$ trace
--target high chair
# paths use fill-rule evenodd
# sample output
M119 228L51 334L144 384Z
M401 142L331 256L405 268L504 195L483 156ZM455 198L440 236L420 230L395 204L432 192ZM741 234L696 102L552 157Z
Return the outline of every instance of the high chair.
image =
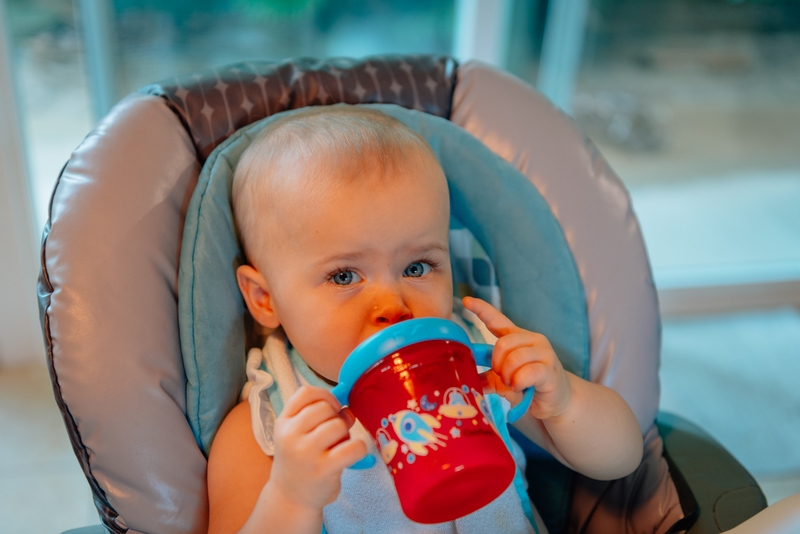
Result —
M356 60L341 59L243 63L164 81L135 92L118 103L72 154L55 186L43 239L39 299L48 362L55 396L77 457L91 487L102 525L81 532L200 533L207 528L206 459L204 452L244 381L244 359L210 371L186 367L182 356L197 340L179 329L179 272L192 267L179 261L185 255L184 222L198 216L188 212L201 169L213 150L241 128L277 112L311 105L388 103L447 119L470 134L517 170L550 208L545 215L556 221L578 283L570 301L539 312L546 331L550 313L578 316L575 331L553 343L567 370L617 390L633 409L645 438L645 457L639 469L624 479L602 483L574 474L517 433L528 460L529 493L551 532L720 532L736 526L767 506L757 483L736 460L700 428L680 418L658 412L660 324L657 297L639 227L624 186L577 127L533 89L507 74L473 61L459 65L452 58L428 56L385 56ZM514 288L504 289L505 280L537 276L523 265L504 266L482 242L500 285L490 289L473 273L472 292L487 291L512 304ZM207 337L249 345L256 343L244 313L234 324L216 324ZM219 399L200 399L205 372L227 385L228 392ZM193 303L209 309L229 305L223 300ZM213 412L197 410L204 401L218 404ZM235 283L226 293L239 299Z

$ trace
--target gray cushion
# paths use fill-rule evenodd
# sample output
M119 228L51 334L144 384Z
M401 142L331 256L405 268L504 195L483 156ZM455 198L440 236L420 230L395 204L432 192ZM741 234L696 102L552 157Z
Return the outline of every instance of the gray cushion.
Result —
M660 320L656 293L642 236L626 189L601 156L572 121L528 85L513 76L477 62L469 62L459 67L459 80L454 93L451 120L483 142L487 147L517 168L541 193L551 207L565 234L582 279L591 334L591 380L608 386L620 393L633 409L644 434L654 425L659 399Z
M511 75L472 60L460 66L450 119L478 138L491 150L516 167L542 193L562 227L583 283L590 330L590 379L618 391L634 411L643 433L660 442L660 437L652 432L659 402L659 379L660 323L657 298L641 233L624 185L572 121L529 86ZM617 483L613 491L580 491L585 479L578 479L573 492L572 473L553 460L530 458L528 475L538 479L529 491L552 532L564 529L572 503L584 508L570 510L574 517L599 517L586 532L611 532L627 517L640 525L645 521L657 526L667 511L679 507L676 492L661 454L660 443L647 445L641 469ZM604 508L631 512L614 516L608 524L594 511L602 498ZM572 496L592 494L593 499ZM648 488L648 495L641 494L644 487Z
M200 168L193 147L181 123L159 97L132 95L120 102L75 151L56 185L42 252L43 272L39 289L44 329L55 393L82 468L91 485L102 521L111 529L170 534L205 531L207 522L206 463L186 422L183 369L179 347L176 293L183 217Z

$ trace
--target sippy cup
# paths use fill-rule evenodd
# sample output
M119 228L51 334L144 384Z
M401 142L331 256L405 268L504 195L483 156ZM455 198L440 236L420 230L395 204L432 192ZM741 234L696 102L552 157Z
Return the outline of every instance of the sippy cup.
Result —
M516 468L514 461L496 429L483 393L476 365L490 367L493 346L484 344L472 344L463 329L452 321L436 318L420 318L398 323L382 330L361 343L344 362L333 393L343 406L347 405L377 443L384 466L393 477L403 512L413 521L430 524L454 520L481 508L499 496L513 480ZM534 390L528 387L521 403L509 411L508 420L513 423L529 409ZM362 468L374 466L375 458L369 455L351 467Z

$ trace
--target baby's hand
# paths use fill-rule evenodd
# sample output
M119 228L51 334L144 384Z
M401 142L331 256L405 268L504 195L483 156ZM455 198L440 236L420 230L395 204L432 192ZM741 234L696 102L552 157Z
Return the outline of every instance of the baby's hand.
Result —
M565 372L559 360L545 336L519 328L509 319L487 302L477 298L465 297L463 301L464 306L475 314L498 339L492 354L492 370L485 374L484 379L488 390L494 390L515 405L522 399L522 391L531 386L535 387L535 392L529 412L535 417L542 420L558 415L566 409L571 397L571 389Z
M365 443L357 439L351 439L348 431L355 419L347 412L339 413L340 405L331 393L321 388L304 386L291 396L274 425L275 452L269 483L288 500L302 507L319 510L336 499L341 489L341 475L344 469L363 457L367 452Z

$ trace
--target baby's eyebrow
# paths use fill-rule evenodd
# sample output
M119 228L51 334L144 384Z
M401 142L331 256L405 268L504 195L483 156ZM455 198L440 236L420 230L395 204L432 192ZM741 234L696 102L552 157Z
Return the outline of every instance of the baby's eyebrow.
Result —
M313 262L314 267L326 265L333 262L352 262L364 259L375 252L368 249L354 252L335 253ZM414 256L436 251L441 252L445 254L449 254L449 250L448 246L437 243L430 243L418 246L410 247L406 249L408 254Z
M431 243L424 245L410 248L409 251L413 254L420 254L428 252L437 251L447 254L450 252L448 246L437 243Z
M364 258L369 255L369 251L357 251L359 252L341 253L336 253L325 257L319 260L314 262L314 266L320 266L328 264L335 261L356 261Z

